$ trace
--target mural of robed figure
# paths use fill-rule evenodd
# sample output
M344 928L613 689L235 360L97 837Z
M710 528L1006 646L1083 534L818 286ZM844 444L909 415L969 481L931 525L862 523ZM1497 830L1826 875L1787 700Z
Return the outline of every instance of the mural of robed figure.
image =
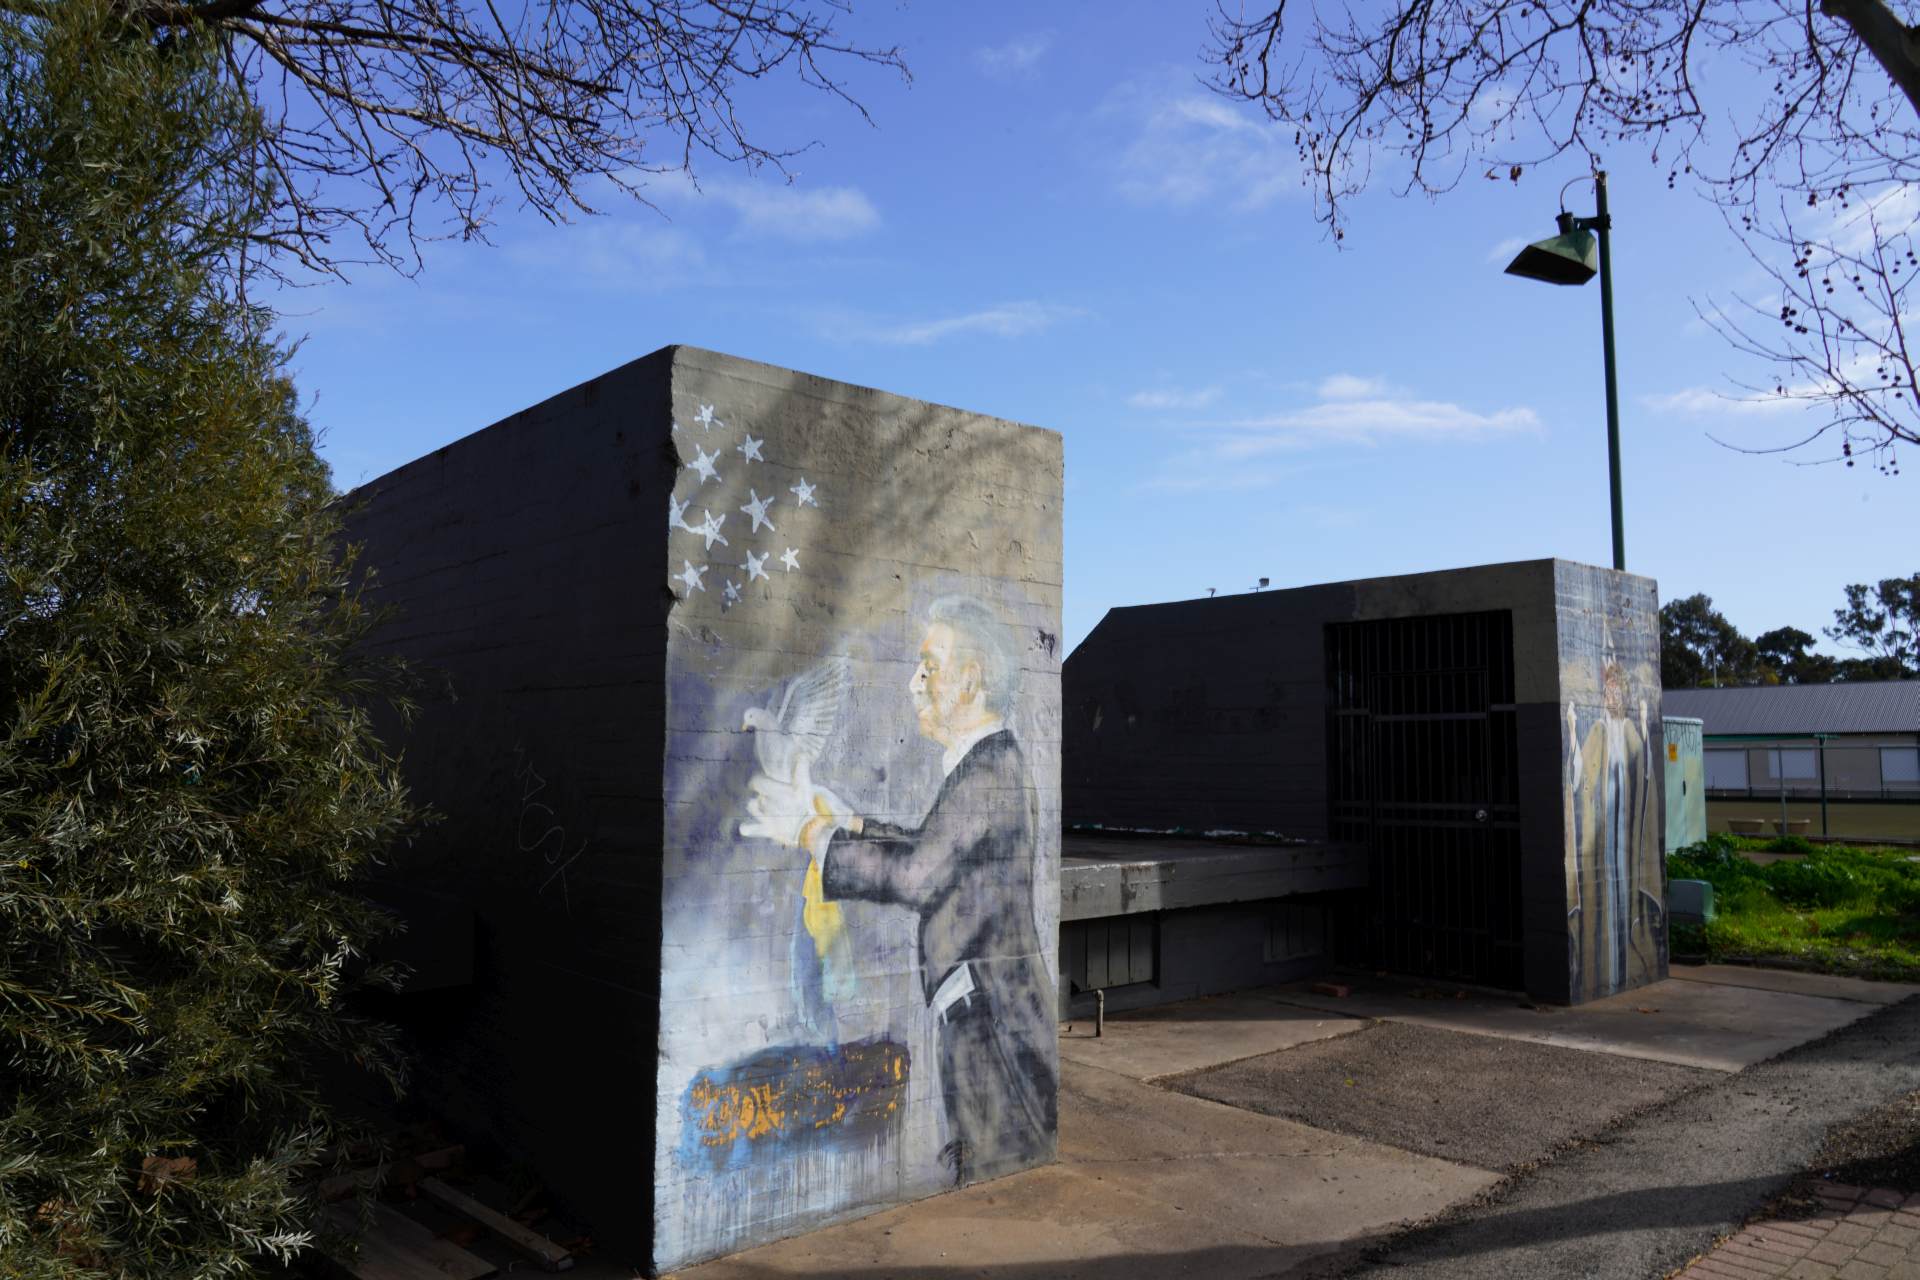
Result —
M1569 817L1568 836L1575 895L1569 915L1569 954L1571 985L1576 999L1607 995L1661 976L1665 964L1666 924L1662 891L1664 870L1659 808L1664 779L1653 759L1648 704L1643 698L1629 716L1626 671L1609 655L1602 668L1603 711L1581 736L1575 704L1567 703L1566 805Z
M922 990L938 1051L947 1140L940 1157L958 1184L1028 1165L1049 1151L1055 1130L1057 1081L1051 1046L1055 1034L1052 991L1033 915L1037 814L1022 749L1008 722L1019 687L1019 655L1008 628L978 600L952 595L933 602L909 688L921 735L943 749L944 781L919 826L905 826L864 818L828 789L813 783L804 759L791 781L756 775L741 835L769 838L808 851L821 869L821 888L827 900L858 900L900 906L916 914Z

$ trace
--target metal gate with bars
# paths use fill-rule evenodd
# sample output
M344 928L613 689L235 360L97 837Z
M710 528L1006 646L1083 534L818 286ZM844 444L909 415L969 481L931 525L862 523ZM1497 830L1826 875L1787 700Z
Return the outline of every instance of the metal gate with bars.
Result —
M1523 987L1521 877L1512 620L1508 611L1329 624L1326 630L1331 831L1334 838L1366 845L1371 851L1371 897L1361 919L1341 931L1342 959L1371 967L1513 989Z

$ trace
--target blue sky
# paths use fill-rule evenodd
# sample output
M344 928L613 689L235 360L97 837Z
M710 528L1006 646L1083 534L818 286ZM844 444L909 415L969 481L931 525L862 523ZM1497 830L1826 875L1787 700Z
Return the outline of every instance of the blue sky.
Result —
M902 46L914 81L855 68L849 84L874 121L793 83L756 86L742 101L762 141L814 146L780 174L706 164L697 190L676 177L654 183L655 210L608 198L606 215L555 227L505 209L492 246L439 244L412 281L367 269L281 298L298 377L337 483L347 488L664 344L693 344L1060 430L1067 450L1065 639L1075 645L1111 606L1247 590L1263 575L1277 587L1553 555L1600 564L1610 558L1598 286L1560 290L1500 273L1521 242L1550 235L1560 186L1581 171L1573 157L1512 182L1471 176L1440 201L1397 195L1391 163L1380 168L1337 249L1314 219L1288 133L1198 84L1208 4L879 5L848 24L859 39ZM1629 568L1659 579L1662 600L1703 590L1749 635L1786 623L1819 633L1848 583L1920 571L1920 511L1910 478L1733 452L1713 439L1764 446L1793 436L1799 411L1738 403L1733 379L1768 380L1697 319L1695 302L1767 295L1716 211L1633 152L1610 158ZM1590 212L1590 188L1575 187L1569 205Z

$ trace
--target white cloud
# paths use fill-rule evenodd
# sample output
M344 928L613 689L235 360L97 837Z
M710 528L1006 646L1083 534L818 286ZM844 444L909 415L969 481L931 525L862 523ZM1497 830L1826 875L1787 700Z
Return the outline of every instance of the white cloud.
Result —
M1911 231L1920 217L1920 192L1909 185L1903 184L1883 190L1867 199L1851 201L1848 205L1832 209L1830 228L1825 234L1837 249L1846 254L1864 255L1880 240Z
M1331 464L1326 450L1343 446L1375 447L1385 441L1467 443L1539 431L1542 423L1533 408L1520 405L1481 411L1455 402L1421 398L1376 378L1338 372L1319 381L1309 402L1270 413L1189 425L1188 447L1163 459L1155 475L1138 486L1144 490L1173 493L1273 487L1307 469ZM1306 510L1325 527L1336 527L1327 510ZM1319 449L1318 460L1307 456Z
M710 199L733 209L739 214L739 229L743 234L806 242L850 239L879 227L881 219L877 209L863 192L853 187L823 187L815 189L718 178L702 184L700 190Z
M1126 140L1113 142L1118 188L1129 200L1180 207L1223 204L1239 212L1263 208L1300 185L1301 167L1291 129L1271 122L1192 86L1184 75L1175 84L1150 87L1131 85L1116 92L1101 113L1116 120Z
M1234 434L1220 442L1219 453L1225 459L1239 459L1326 442L1373 443L1386 436L1407 439L1472 439L1538 429L1540 419L1530 407L1512 407L1482 413L1451 402L1397 397L1381 398L1326 399L1315 405L1233 422L1227 425Z
M985 74L998 78L1031 75L1035 67L1052 45L1054 39L1049 31L1015 38L1001 45L981 48L975 51L974 58L976 63Z
M1502 240L1490 249L1485 258L1486 263L1505 267L1524 248L1533 241L1517 236Z
M599 289L652 291L682 286L707 274L707 258L699 242L686 232L660 223L656 215L640 213L640 221L623 221L610 217L589 219L548 229L543 234L517 239L500 249L515 266L539 272L550 279L560 277L585 283Z
M1388 394L1387 385L1379 379L1367 378L1339 372L1322 381L1317 390L1318 396L1323 400L1352 400L1384 397Z
M1805 408L1811 388L1784 395L1741 394L1695 386L1660 395L1649 395L1642 398L1642 403L1653 411L1683 413L1693 415L1770 415Z
M925 346L951 338L975 335L1003 338L1023 337L1041 332L1060 322L1085 314L1080 308L1023 299L959 314L911 322L884 323L845 314L827 317L822 326L830 337L892 345Z
M1149 411L1193 410L1203 408L1217 399L1221 389L1216 386L1187 390L1168 388L1137 391L1126 397L1126 403L1132 407Z
M1186 455L1161 468L1157 473L1140 481L1134 486L1137 491L1174 494L1211 494L1227 491L1245 491L1270 488L1298 476L1301 469L1293 467L1238 467L1222 472L1215 457L1202 453Z

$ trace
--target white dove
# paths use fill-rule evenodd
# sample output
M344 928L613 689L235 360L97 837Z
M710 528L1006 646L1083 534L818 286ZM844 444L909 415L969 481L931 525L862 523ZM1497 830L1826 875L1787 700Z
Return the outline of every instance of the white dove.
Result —
M851 686L851 666L849 656L840 653L790 681L777 707L754 707L746 710L742 728L755 732L755 752L761 772L769 778L792 786L799 778L798 763L804 758L809 769L824 749L837 722Z

